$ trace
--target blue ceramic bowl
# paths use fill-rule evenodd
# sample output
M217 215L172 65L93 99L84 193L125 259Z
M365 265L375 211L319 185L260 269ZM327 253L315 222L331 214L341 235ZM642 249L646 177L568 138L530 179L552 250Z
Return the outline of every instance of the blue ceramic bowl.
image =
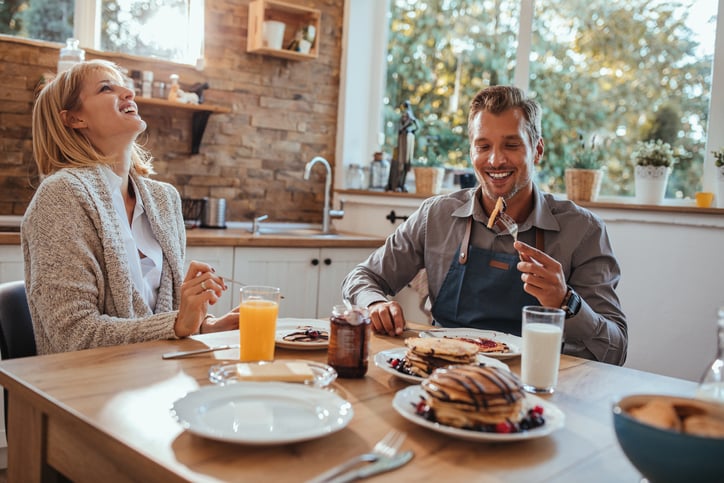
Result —
M613 405L613 419L616 436L623 451L638 471L652 483L705 482L724 482L724 438L716 438L702 437L671 430L662 429L640 422L627 412L632 408L638 407L654 399L669 400L679 411L703 411L724 420L724 404L711 403L694 399L660 395L633 395L622 398Z

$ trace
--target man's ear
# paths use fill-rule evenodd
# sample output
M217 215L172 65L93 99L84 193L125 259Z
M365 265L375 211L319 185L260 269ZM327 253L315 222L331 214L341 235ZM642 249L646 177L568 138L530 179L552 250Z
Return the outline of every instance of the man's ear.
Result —
M73 113L67 110L60 111L61 118L65 126L75 129L78 129L87 127L87 123L83 120L79 118Z
M542 138L538 141L538 142L535 149L536 149L536 153L534 157L534 164L538 164L542 158L543 157L544 149L544 142Z

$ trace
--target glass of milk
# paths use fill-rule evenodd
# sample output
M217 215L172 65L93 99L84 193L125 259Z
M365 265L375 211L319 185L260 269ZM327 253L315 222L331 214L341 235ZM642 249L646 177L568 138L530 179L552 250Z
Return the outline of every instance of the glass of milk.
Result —
M559 366L565 313L562 309L540 306L525 306L522 310L522 343L521 360L523 388L528 392L537 393L553 393L557 381Z

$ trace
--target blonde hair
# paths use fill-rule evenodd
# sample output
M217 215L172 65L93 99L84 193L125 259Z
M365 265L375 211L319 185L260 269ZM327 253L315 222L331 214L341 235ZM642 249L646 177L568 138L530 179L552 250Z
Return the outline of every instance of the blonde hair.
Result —
M46 176L66 167L83 167L101 164L110 164L112 160L97 150L81 132L65 125L61 116L61 111L73 111L81 107L80 95L83 85L87 78L99 71L107 72L121 84L125 84L125 76L117 65L109 61L97 59L75 64L71 69L56 76L40 91L34 106L32 120L33 153L40 174ZM132 147L132 168L137 173L145 176L153 173L150 154L134 141Z

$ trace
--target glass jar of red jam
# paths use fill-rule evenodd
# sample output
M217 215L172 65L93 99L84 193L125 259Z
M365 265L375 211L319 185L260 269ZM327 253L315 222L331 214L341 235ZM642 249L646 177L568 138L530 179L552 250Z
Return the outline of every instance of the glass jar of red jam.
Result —
M339 377L346 378L361 378L367 373L368 367L369 343L371 335L371 322L367 309L354 306L335 305L330 318L330 326L328 352L328 364L335 369Z

